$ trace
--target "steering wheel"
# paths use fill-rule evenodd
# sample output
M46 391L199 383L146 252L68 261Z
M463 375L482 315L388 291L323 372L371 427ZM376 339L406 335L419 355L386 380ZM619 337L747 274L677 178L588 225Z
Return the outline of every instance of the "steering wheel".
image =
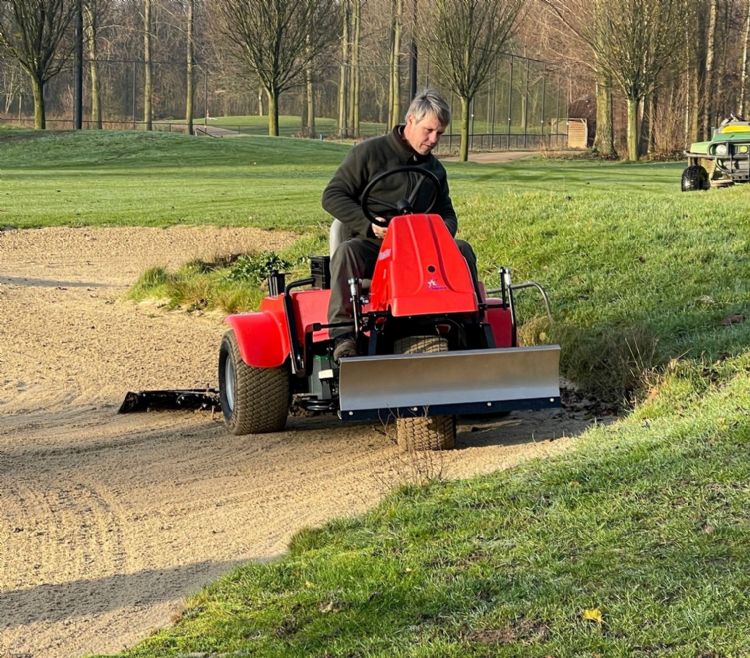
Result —
M413 212L413 203L415 202L422 183L428 180L433 183L433 191L426 208L422 212L429 213L436 203L439 191L442 186L440 181L434 173L421 167L407 165L393 168L377 175L366 186L361 197L361 207L366 218L372 223L384 227L388 227L389 219L384 220L377 218L370 205L374 203L380 207L394 212L393 216ZM374 186L383 180L393 175L406 173L413 173L420 176L419 180L407 198L398 201L394 204L371 196L371 192Z

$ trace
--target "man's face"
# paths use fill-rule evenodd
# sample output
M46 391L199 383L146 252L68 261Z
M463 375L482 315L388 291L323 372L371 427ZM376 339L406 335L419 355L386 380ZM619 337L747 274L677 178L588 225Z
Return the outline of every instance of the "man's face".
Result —
M421 155L428 155L438 143L440 138L445 131L445 127L433 113L427 113L420 121L416 121L415 117L411 114L407 116L407 121L404 130L404 136L407 141L414 151Z

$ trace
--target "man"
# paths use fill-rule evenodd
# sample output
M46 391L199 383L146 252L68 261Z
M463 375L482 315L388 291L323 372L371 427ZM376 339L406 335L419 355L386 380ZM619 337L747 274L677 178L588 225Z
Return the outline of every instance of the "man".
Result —
M457 230L457 218L450 198L445 169L432 153L450 120L450 110L445 100L433 90L425 90L415 97L406 113L406 123L398 126L388 135L367 140L352 148L323 192L322 203L324 209L343 223L342 240L331 259L331 294L328 312L328 323L352 323L353 315L348 283L349 278L370 278L374 270L381 243L388 229L372 223L364 216L360 202L362 193L369 181L377 175L397 167L409 165L425 169L436 175L442 185L432 212L440 215L453 237ZM432 191L432 183L416 175L405 173L389 178L383 187L373 191L373 206L377 208L376 199L393 204L407 197L422 180L414 204L414 211L424 210ZM352 329L348 327L337 327L329 330L335 340L334 359L357 355L356 343ZM469 244L458 239L457 243L476 281L476 258Z

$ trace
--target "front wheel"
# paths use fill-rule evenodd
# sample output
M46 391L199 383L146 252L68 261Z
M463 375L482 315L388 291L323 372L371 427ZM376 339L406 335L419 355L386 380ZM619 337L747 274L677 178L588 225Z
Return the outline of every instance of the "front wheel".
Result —
M446 450L451 449L455 446L456 425L455 416L426 416L398 419L396 423L397 429L397 442L400 449L405 452L434 450ZM429 352L441 352L448 351L448 342L446 338L435 336L413 336L396 340L394 344L394 352L406 354Z
M710 182L707 170L702 165L690 165L683 171L681 179L681 189L683 192L688 191L693 191L708 190L710 187Z
M241 358L237 339L233 331L228 331L224 336L221 344L219 360L219 389L221 406L226 427L232 434L239 435L280 431L285 427L290 405L290 392L289 373L285 367L267 368L260 368L247 365Z

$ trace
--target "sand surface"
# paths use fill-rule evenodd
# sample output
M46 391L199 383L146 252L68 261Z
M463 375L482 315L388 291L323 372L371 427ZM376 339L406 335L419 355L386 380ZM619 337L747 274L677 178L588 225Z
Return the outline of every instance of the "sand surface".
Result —
M360 513L378 502L394 484L411 479L419 469L455 478L484 473L566 449L594 419L585 410L514 414L504 420L459 426L459 448L416 465L399 457L385 428L368 424L342 426L334 417L291 418L286 432L236 438L225 431L219 415L184 411L118 415L116 411L127 390L216 386L218 346L226 325L218 314L193 315L123 300L126 290L146 268L255 249L279 249L293 238L255 229L177 228L132 228L80 229L58 228L0 231L0 657L70 658L94 652L115 652L171 622L188 595L240 563L282 555L294 531L337 517Z

